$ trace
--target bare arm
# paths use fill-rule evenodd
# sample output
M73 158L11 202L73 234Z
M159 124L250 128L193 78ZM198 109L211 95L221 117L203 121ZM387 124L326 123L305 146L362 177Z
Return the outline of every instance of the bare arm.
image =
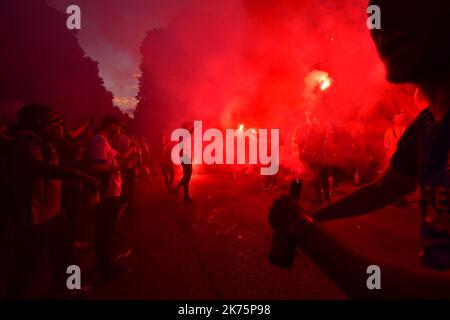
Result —
M68 135L69 135L71 139L75 139L81 135L91 124L92 123L92 119L90 117L87 122L86 120L86 123L79 127L80 128L68 130Z
M306 235L302 226L297 230L298 223L291 229L298 237L298 244L301 249L310 256L331 279L346 293L352 298L362 299L399 299L410 298L415 299L450 298L450 274L422 267L418 257L416 266L400 264L368 252L363 252L351 246L331 233L321 222L325 221L352 217L369 213L375 210L380 209L392 203L400 197L414 191L416 187L415 181L388 168L383 175L374 182L357 190L334 204L320 210L315 214L314 219L317 223L313 223ZM379 265L381 272L381 290L369 290L366 283L369 276L366 271L370 265Z
M410 193L416 189L416 181L413 179L395 171L389 167L383 174L372 183L362 187L332 204L317 211L313 216L317 222L331 220L347 218L366 214L382 208L393 203L401 197Z
M131 145L133 146L130 146L126 152L120 154L120 158L124 160L128 159L132 153L136 151L135 145Z
M75 139L79 137L86 129L88 126L88 124L85 124L77 129L69 130L67 132L71 139Z
M97 182L95 178L81 171L74 169L66 167L58 166L51 165L43 161L32 159L28 159L27 164L28 164L27 168L32 176L42 177L48 179L77 179L86 182L92 183Z
M370 253L358 250L330 233L320 222L325 221L352 217L369 213L375 210L380 209L392 203L400 197L414 191L416 187L414 179L407 177L388 168L383 175L374 182L359 189L333 204L316 212L314 219L317 223L313 224L306 236L294 227L292 231L298 235L298 244L342 290L352 298L389 299L411 298L415 299L450 298L450 274L424 268L417 258L417 265L413 266L396 263ZM378 265L381 270L381 290L368 290L366 282L369 276L366 272L369 265Z
M17 152L16 157L16 161L20 162L20 167L30 176L39 177L49 179L77 179L86 182L96 182L95 178L81 171L72 168L55 165L48 163L44 161L35 153L31 152L26 148L18 148L13 152Z
M358 299L450 299L450 274L421 267L419 259L417 259L417 267L404 264L398 264L367 252L359 251L332 235L320 223L312 228L307 237L302 237L299 241L299 247L312 258L317 265L351 298ZM366 283L369 276L366 271L370 265L379 265L381 272L381 290L369 290Z
M298 246L346 293L352 298L388 299L421 298L425 299L438 298L450 298L450 272L440 272L422 267L417 256L417 265L399 264L368 252L359 250L330 232L324 223L314 223L310 216L304 214L293 199L285 196L275 201L270 212L269 221L276 232L289 232L296 238ZM409 193L415 190L416 185L414 180L398 173L389 168L382 176L373 183L359 189L332 205L318 211L314 217L316 221L321 221L346 218L366 214L390 204L401 196ZM381 270L381 290L369 290L367 286L368 275L367 268L372 265L378 265ZM290 224L289 231L285 231L286 223ZM298 212L299 216L292 218L293 212Z

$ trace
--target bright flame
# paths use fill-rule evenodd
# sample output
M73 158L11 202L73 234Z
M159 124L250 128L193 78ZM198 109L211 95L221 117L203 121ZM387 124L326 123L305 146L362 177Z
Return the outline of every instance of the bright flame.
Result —
M317 91L316 93L316 88L324 91L331 87L333 80L327 72L319 70L314 70L307 74L304 80L305 84L303 95L306 100L313 101L318 97L316 97Z
M241 123L238 130L241 131L245 130L244 129L244 125L242 124Z
M321 82L320 88L323 92L324 91L330 87L331 85L331 80L328 78L324 78Z

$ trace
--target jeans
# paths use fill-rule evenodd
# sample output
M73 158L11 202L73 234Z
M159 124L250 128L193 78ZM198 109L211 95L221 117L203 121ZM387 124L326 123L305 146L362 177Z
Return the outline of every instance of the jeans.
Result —
M189 192L189 185L192 175L192 164L184 164L183 162L182 166L183 170L183 176L178 185L176 189L178 191L183 185L184 191L184 200L186 201L190 199Z

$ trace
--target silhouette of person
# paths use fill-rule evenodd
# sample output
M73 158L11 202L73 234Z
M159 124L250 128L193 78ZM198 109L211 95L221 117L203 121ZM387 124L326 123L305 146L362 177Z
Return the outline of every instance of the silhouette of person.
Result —
M12 151L11 175L14 179L9 186L12 192L13 227L15 256L16 263L7 294L8 298L16 299L23 298L29 285L37 275L37 267L43 260L48 261L53 275L51 296L61 294L66 285L67 254L69 249L65 219L62 209L62 180L73 179L95 187L98 182L95 178L77 170L60 165L60 156L55 144L63 138L63 121L51 108L37 104L30 104L21 108L17 114L17 123L11 128L12 140Z
M159 143L158 148L158 160L160 169L163 175L165 185L168 192L172 192L174 177L174 168L171 156L172 143L166 134L161 134Z
M184 204L188 204L192 202L192 198L190 197L189 190L189 185L191 180L193 167L192 164L192 158L191 160L189 156L183 155L179 155L182 159L182 163L183 175L177 186L174 190L174 193L178 193L182 186L183 187L184 195ZM187 128L192 135L194 128L190 127L188 123L184 123L182 127L186 130Z
M429 107L423 110L406 130L401 138L385 172L374 182L362 187L338 201L313 213L302 212L298 204L289 197L284 196L274 202L270 212L270 222L275 231L282 232L288 238L298 243L343 290L352 297L379 298L448 298L450 290L450 276L432 269L450 270L450 229L448 196L450 189L450 111L450 43L448 39L450 35L450 2L443 0L396 0L372 0L370 4L379 6L382 13L382 28L371 31L379 54L386 66L388 82L397 83L414 83L421 89L429 103ZM369 254L359 252L329 234L320 224L324 221L347 218L369 213L393 203L402 197L416 190L418 185L421 192L420 208L422 213L421 239L423 250L422 265L405 267ZM380 266L382 272L383 290L368 290L366 285L367 277L362 270L373 264Z

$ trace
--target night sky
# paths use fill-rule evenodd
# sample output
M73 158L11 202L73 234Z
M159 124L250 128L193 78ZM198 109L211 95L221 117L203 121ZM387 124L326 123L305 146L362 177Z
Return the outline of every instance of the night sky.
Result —
M137 78L140 60L139 47L146 31L159 27L165 27L181 10L197 1L191 0L108 0L79 0L75 1L67 0L49 0L53 5L64 12L69 5L76 4L81 7L82 19L82 28L79 34L80 43L88 55L99 62L100 74L104 80L107 88L115 94L115 104L125 107L135 105L134 98L137 92Z

